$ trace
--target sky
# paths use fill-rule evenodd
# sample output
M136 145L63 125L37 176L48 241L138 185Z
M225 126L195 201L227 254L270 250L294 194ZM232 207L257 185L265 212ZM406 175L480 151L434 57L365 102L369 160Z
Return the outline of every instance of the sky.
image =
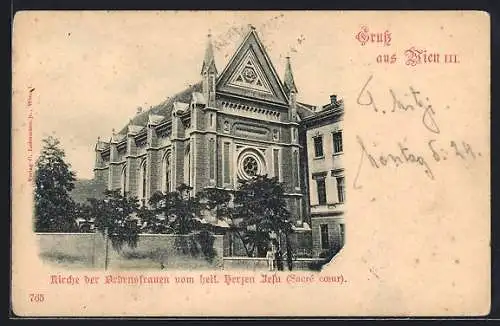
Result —
M108 140L113 128L120 130L136 112L139 106L147 108L160 102L198 81L208 33L212 34L217 68L221 73L247 32L249 23L255 27L281 79L287 54L291 58L300 101L316 105L327 104L330 94L340 91L340 83L333 73L327 73L325 78L312 83L319 76L325 76L325 71L338 71L343 68L333 60L331 36L323 30L330 17L324 14L299 15L293 12L99 12L27 12L16 15L14 25L14 92L25 92L29 86L33 87L33 130L34 148L38 148L40 139L52 134L60 140L68 161L79 178L93 178L94 146L98 137Z

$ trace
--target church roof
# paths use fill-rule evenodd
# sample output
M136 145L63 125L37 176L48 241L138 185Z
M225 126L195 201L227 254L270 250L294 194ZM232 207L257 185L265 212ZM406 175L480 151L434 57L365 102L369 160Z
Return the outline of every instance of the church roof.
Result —
M262 96L266 99L287 104L288 100L286 95L284 89L297 91L290 65L289 59L287 59L284 84L281 82L266 52L262 43L255 32L255 28L252 27L218 79L217 84L218 84L217 91L222 91L237 92L241 88L231 86L231 82L237 84L239 80L233 81L230 79L240 77L242 68L253 68L257 74L255 78L262 81L261 87L265 91L252 93L252 90L246 89L244 93L246 96L253 95L257 97ZM158 124L171 119L172 111L179 107L180 104L190 103L193 101L200 104L205 104L206 100L201 93L202 91L202 81L200 81L178 93L159 104L137 114L117 133L121 135L126 135L129 131L129 125L135 130L140 126L145 127L151 120L150 115L154 116L154 124ZM315 115L315 107L304 103L297 102L297 110L298 116L302 119ZM211 40L209 35L203 64L202 71L215 64ZM265 93L267 90L269 94Z
M192 92L202 92L202 82L200 81L195 84L187 88L171 97L159 104L134 116L130 121L119 133L122 134L126 134L128 130L128 125L144 126L148 123L150 114L165 116L165 121L171 120L171 113L173 109L175 102L181 102L190 103L192 96Z
M181 102L188 103L192 100L193 92L197 95L202 91L202 82L200 81L178 93L159 104L134 116L129 122L129 123L122 128L119 134L126 134L129 130L129 125L134 126L146 126L149 120L149 115L163 116L165 117L164 121L167 121L171 119L171 114L176 102ZM305 103L297 102L297 111L301 119L314 115L314 106Z
M75 181L74 182L74 189L70 193L71 198L78 203L87 203L87 199L89 198L104 199L104 192L107 188L106 184L97 180L93 179L80 179Z

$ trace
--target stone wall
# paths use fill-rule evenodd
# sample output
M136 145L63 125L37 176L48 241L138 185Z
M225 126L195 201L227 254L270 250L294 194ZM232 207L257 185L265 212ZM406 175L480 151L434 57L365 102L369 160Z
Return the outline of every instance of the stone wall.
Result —
M93 233L36 233L40 257L44 260L73 265L78 265L83 267L96 268L104 266L104 260L100 256L105 257L100 252L104 253L105 243L103 238Z
M108 244L108 267L112 269L143 268L159 269L164 268L172 268L187 269L191 266L196 266L210 268L222 268L223 236L213 234L207 242L210 246L204 246L200 237L195 234L185 235L141 234L136 248L131 248L125 245L119 253L112 248L110 240ZM39 254L42 260L69 267L94 268L105 268L106 242L101 233L36 233L39 249Z

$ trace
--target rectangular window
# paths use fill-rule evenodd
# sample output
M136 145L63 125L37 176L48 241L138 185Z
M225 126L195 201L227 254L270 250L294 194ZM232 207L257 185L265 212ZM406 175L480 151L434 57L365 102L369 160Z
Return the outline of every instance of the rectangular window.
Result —
M338 153L343 152L342 133L340 130L339 132L335 132L332 134L333 140L333 153Z
M329 249L329 240L328 229L328 225L326 224L321 224L320 227L321 249Z
M338 177L336 177L337 186L338 202L340 203L344 203L345 199L345 178L342 176Z
M230 183L230 164L229 155L230 143L224 143L223 148L223 153L224 165L223 170L224 168L223 182L226 183Z
M211 180L214 180L215 178L215 154L216 156L215 150L214 139L210 139L209 142L208 150L209 152L209 176Z
M317 186L318 204L321 205L325 205L326 203L326 190L325 179L323 178L320 178L316 179Z
M345 225L343 224L339 224L340 232L341 247L342 246L344 245L345 241Z
M279 172L280 167L279 162L279 149L273 149L273 158L274 172L274 176L278 178L278 181L280 177Z
M323 151L323 142L322 137L323 136L313 137L314 143L315 157L322 157L324 156Z

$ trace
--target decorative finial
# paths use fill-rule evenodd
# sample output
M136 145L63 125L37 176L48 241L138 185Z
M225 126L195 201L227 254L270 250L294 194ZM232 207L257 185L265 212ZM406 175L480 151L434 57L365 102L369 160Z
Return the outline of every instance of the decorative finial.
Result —
M112 134L115 135L116 133L115 132L115 128L112 128Z
M292 70L291 65L290 57L291 56L287 55L286 60L287 60L285 68L284 83L285 89L287 93L291 93L292 92L297 93L297 89L295 84Z
M98 143L100 141L101 137L99 135L97 138Z
M251 25L253 24L248 24L248 27L252 30L256 30L255 26Z
M202 66L201 73L202 75L206 73L210 70L216 74L217 74L217 70L215 66L214 53L211 35L211 31L209 28L207 44L205 52L205 54Z

